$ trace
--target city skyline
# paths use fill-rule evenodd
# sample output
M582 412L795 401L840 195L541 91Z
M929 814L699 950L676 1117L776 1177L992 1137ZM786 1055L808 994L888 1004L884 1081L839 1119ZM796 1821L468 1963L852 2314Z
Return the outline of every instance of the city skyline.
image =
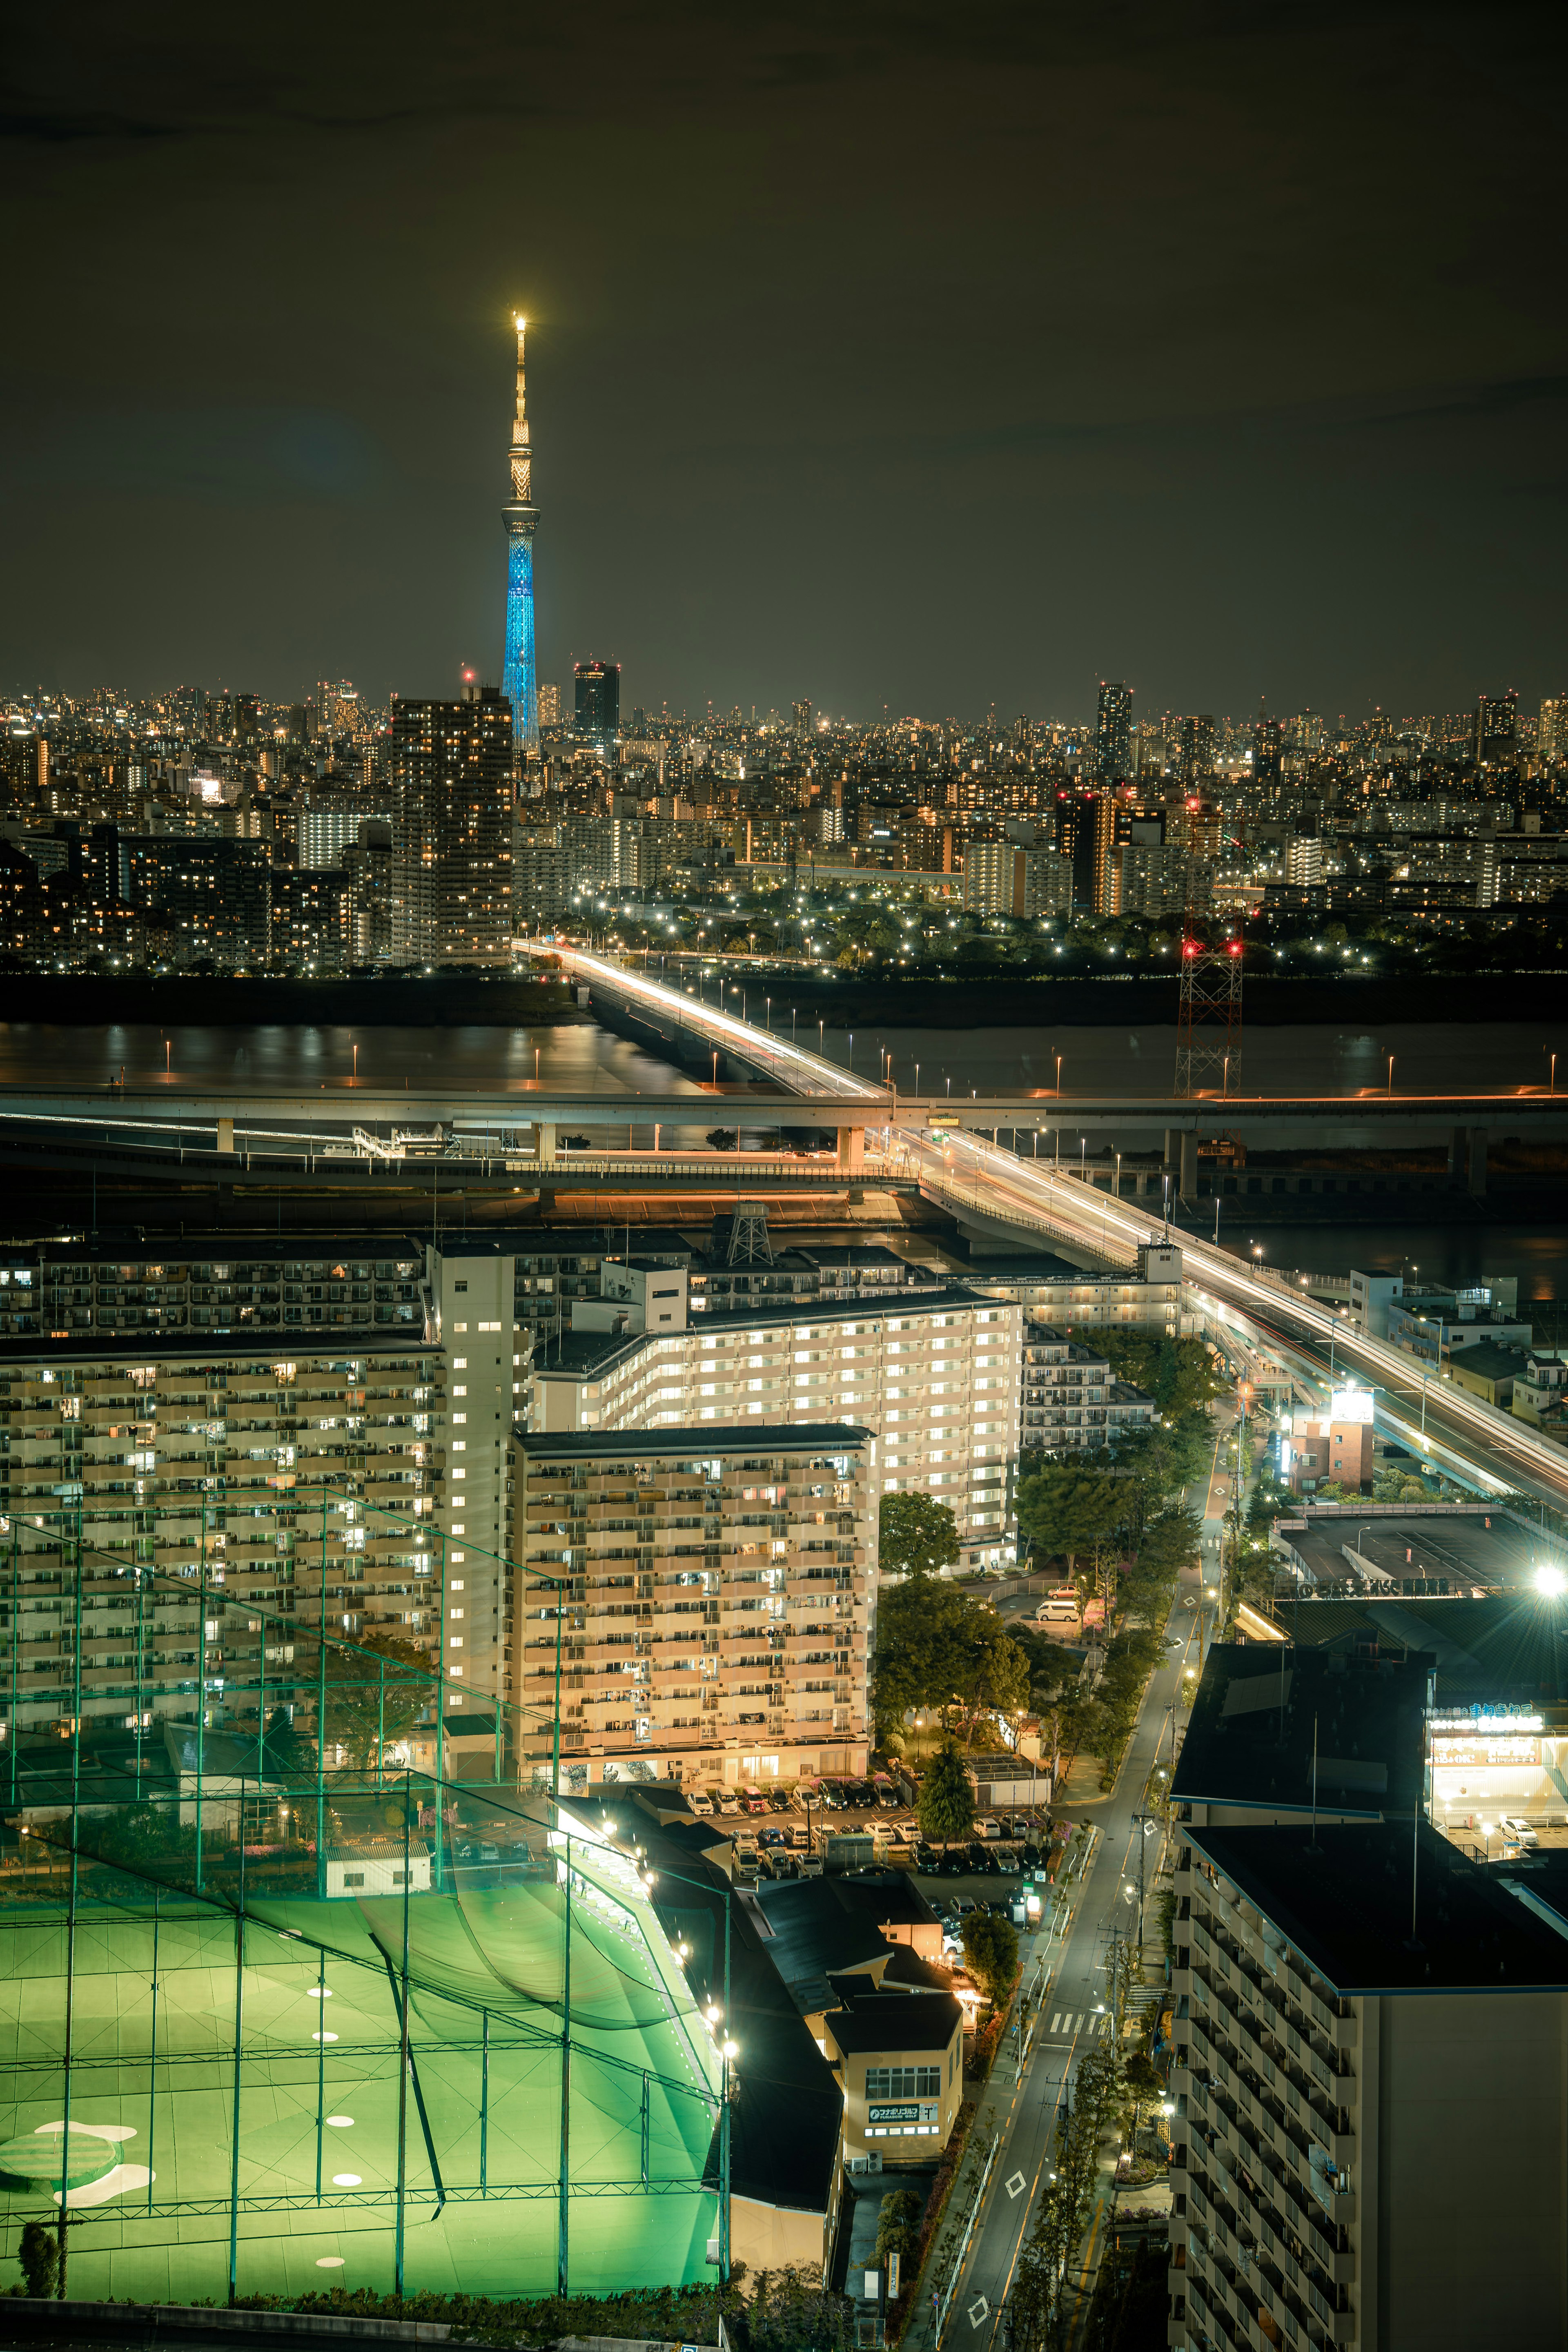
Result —
M310 29L317 109L290 101L289 25L230 58L227 33L174 10L153 63L108 31L89 59L54 54L47 26L18 73L14 211L33 266L35 323L5 394L13 563L0 618L15 670L148 681L167 664L275 693L331 656L373 694L443 692L461 661L499 678L504 553L494 534L498 338L520 310L534 331L536 421L552 456L539 584L541 676L608 646L653 701L783 708L806 679L827 709L1060 709L1093 676L1139 678L1145 707L1274 707L1441 709L1448 677L1511 680L1529 702L1554 689L1563 614L1554 550L1567 353L1550 302L1561 240L1551 185L1560 37L1537 11L1458 17L1358 11L1356 23L1173 29L1153 15L1072 33L1001 7L978 26L750 24L714 46L697 17L615 18L587 36L557 27L542 53L512 26L367 58L345 26ZM203 365L165 320L168 285L225 287L198 303ZM106 342L137 356L106 380L95 356Z

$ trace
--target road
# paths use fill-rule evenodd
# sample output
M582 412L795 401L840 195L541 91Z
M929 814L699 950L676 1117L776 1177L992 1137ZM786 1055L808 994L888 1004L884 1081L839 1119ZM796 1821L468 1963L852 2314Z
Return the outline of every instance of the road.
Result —
M913 1124L923 1113L889 1108L890 1096L820 1056L653 981L577 950L557 950L577 977L603 982L745 1056L777 1082L826 1110L830 1097L866 1111L866 1147L916 1177L925 1196L958 1213L979 1215L1025 1246L1064 1240L1112 1264L1131 1264L1140 1247L1165 1238L1163 1224L1146 1209L1089 1185L1045 1160L1026 1160L976 1134ZM1419 1370L1410 1354L1359 1334L1339 1316L1271 1274L1183 1231L1184 1277L1215 1313L1237 1318L1241 1327L1333 1352L1335 1366L1380 1392L1379 1414L1406 1430L1410 1414L1403 1402L1391 1413L1391 1398L1407 1399ZM1499 1487L1521 1487L1559 1507L1568 1506L1568 1453L1504 1412L1449 1384L1432 1383L1427 1416L1440 1415L1443 1433L1488 1467Z
M992 2352L1002 2344L1003 2310L1052 2149L1065 2084L1091 2042L1111 2030L1107 1977L1112 1932L1136 1933L1136 1868L1132 1815L1161 1758L1170 1754L1170 1717L1186 1670L1213 1634L1215 1605L1204 1599L1205 1573L1214 1566L1226 1500L1216 1465L1226 1431L1220 1431L1209 1473L1188 1491L1186 1501L1205 1517L1200 1565L1180 1578L1167 1631L1182 1642L1153 1675L1115 1789L1110 1796L1072 1814L1101 1831L1093 1863L1073 1897L1071 1922L1059 1940L1030 2061L1015 2093L982 2219L960 2282L942 2340L949 2352ZM1152 1913L1152 1870L1145 1870L1146 1922ZM1088 2248L1090 2263L1098 2251L1098 2220Z

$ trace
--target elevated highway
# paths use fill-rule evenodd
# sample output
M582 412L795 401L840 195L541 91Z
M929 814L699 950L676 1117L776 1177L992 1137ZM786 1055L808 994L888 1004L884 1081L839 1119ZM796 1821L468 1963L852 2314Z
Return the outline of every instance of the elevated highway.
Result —
M978 1216L1025 1243L1054 1248L1062 1244L1110 1265L1131 1267L1141 1246L1179 1237L1186 1281L1213 1311L1237 1318L1240 1327L1275 1343L1305 1347L1314 1359L1374 1390L1382 1400L1380 1417L1396 1416L1402 1430L1412 1426L1411 1392L1421 1389L1419 1368L1406 1352L1355 1332L1333 1311L1268 1268L1249 1265L1187 1231L1175 1234L1137 1203L1099 1191L1045 1160L1024 1159L983 1136L959 1129L937 1132L906 1124L907 1101L893 1111L890 1093L837 1071L806 1050L791 1046L787 1066L820 1097L833 1077L842 1085L843 1123L851 1107L864 1114L868 1149L916 1180L922 1195L959 1217ZM1430 1429L1480 1464L1500 1490L1518 1487L1561 1507L1568 1505L1568 1454L1514 1417L1444 1381L1430 1381L1422 1409ZM607 986L635 977L639 991L661 985L605 966ZM732 1016L713 1012L707 1016L731 1032L742 1026ZM573 969L600 968L600 960L573 955ZM700 1019L683 1000L683 1017Z

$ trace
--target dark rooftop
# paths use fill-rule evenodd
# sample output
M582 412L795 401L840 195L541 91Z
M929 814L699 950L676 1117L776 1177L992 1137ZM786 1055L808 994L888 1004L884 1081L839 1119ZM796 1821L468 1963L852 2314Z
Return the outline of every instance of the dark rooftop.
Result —
M764 1882L756 1889L756 1899L769 1931L768 1954L803 2014L822 2009L830 1998L827 1979L837 1971L875 1967L879 1979L896 1948L882 1933L884 1925L909 1926L933 1924L936 1915L905 1872L887 1871L795 1881Z
M952 1994L923 1992L884 1992L869 1987L862 1993L858 1978L840 1978L834 1984L845 2005L829 2012L826 2030L843 2054L947 2049L963 2016L961 2005Z
M1171 1790L1179 1801L1263 1806L1310 1813L1313 1797L1313 1754L1317 1754L1317 1795L1320 1810L1377 1818L1415 1810L1422 1784L1429 1668L1415 1660L1365 1659L1304 1646L1225 1644L1210 1647Z
M1437 1702L1445 1706L1512 1702L1551 1706L1568 1701L1568 1603L1542 1597L1533 1589L1472 1599L1405 1597L1384 1600L1360 1596L1283 1602L1281 1623L1304 1650L1309 1646L1346 1653L1374 1651L1379 1660L1412 1654L1426 1655L1436 1666Z
M1568 1926L1555 1926L1538 1916L1483 1865L1473 1862L1423 1821L1414 1835L1410 1820L1400 1822L1298 1825L1192 1829L1187 1833L1195 1853L1279 1928L1283 1938L1342 1995L1389 1992L1519 1991L1568 1988ZM1416 1944L1412 1944L1412 1881L1415 1886Z
M725 1909L729 1907L728 1969L730 1996L727 2016L740 2050L731 2107L731 2184L734 2194L785 2208L826 2214L834 2186L843 2103L838 2082L780 1979L745 1903L733 1899L727 1877L716 1866L695 1857L679 1836L651 1829L645 1843L657 1871L655 1908L672 1942L686 1942L693 1955L684 1967L689 1984L702 2001L724 2000L726 1965ZM708 2159L707 2185L717 2186L718 2129Z
M870 1432L853 1423L782 1425L731 1423L670 1429L614 1433L578 1432L554 1435L514 1432L519 1449L537 1462L660 1457L685 1459L773 1453L837 1453L856 1450L870 1442Z

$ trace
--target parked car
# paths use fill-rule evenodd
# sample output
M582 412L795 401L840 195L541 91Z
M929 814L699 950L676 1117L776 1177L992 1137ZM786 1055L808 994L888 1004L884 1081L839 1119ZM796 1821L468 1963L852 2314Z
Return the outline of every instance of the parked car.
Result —
M786 1832L789 1848L795 1853L804 1853L809 1849L811 1832L806 1825L792 1824Z
M799 1875L795 1856L769 1850L759 1856L760 1872L772 1881L780 1882L794 1880Z
M768 1801L756 1790L745 1789L741 1791L740 1801L742 1811L750 1816L765 1816L772 1809Z
M940 1874L955 1876L970 1874L970 1864L967 1855L949 1848L943 1853L940 1867Z
M879 1809L890 1811L897 1809L900 1803L898 1792L891 1784L879 1782L876 1787L876 1802Z
M956 1917L961 1918L975 1911L979 1907L976 1898L965 1896L957 1896L952 1899L949 1908L952 1915Z
M715 1811L721 1816L732 1817L739 1815L741 1809L739 1798L734 1792L725 1790L716 1792L714 1800Z
M1523 1817L1504 1815L1500 1817L1500 1826L1504 1836L1519 1845L1532 1848L1539 1846L1538 1833Z
M1002 1832L999 1822L994 1817L985 1816L977 1820L974 1825L976 1836L983 1839L992 1840L999 1838Z
M1036 1843L1031 1841L1026 1841L1021 1850L1021 1861L1024 1867L1032 1870L1043 1867L1044 1856L1042 1849Z
M770 1827L760 1831L757 1835L757 1842L760 1849L784 1848L788 1843L788 1832L784 1829Z
M689 1804L693 1813L701 1817L710 1817L713 1810L712 1802L708 1791L701 1789L691 1789L686 1792Z

